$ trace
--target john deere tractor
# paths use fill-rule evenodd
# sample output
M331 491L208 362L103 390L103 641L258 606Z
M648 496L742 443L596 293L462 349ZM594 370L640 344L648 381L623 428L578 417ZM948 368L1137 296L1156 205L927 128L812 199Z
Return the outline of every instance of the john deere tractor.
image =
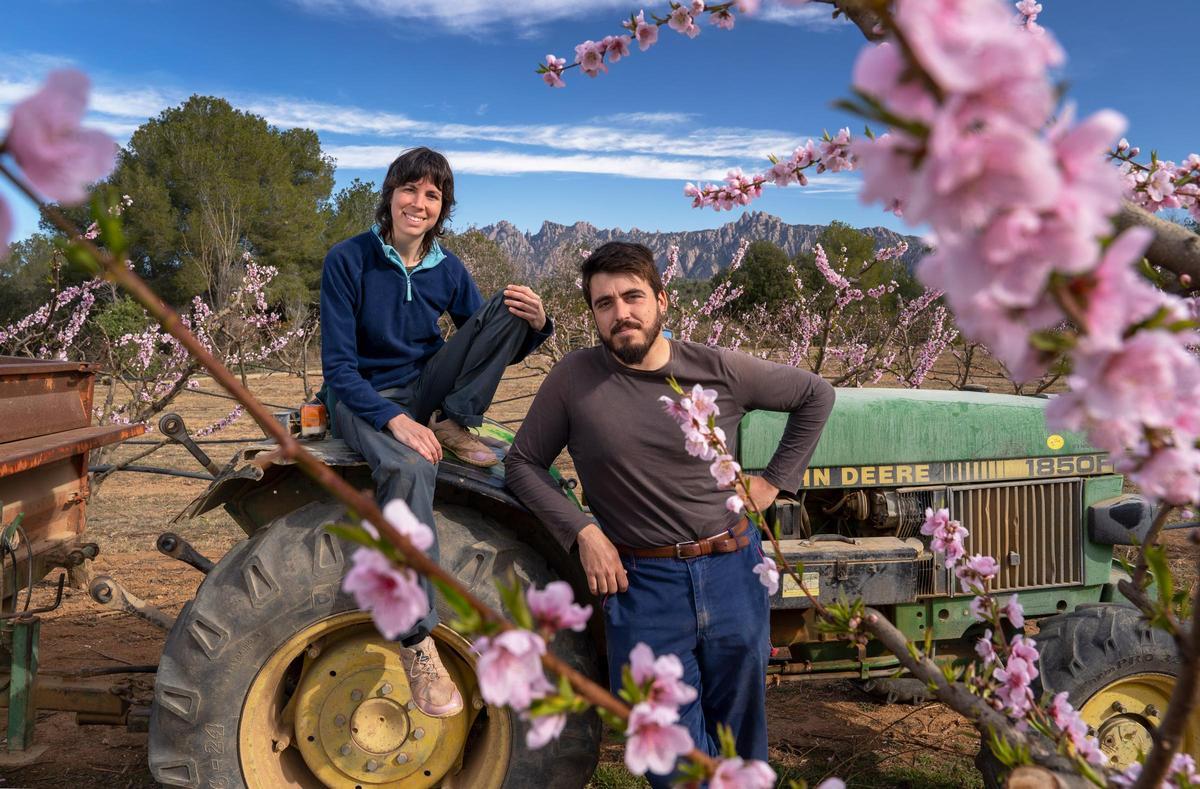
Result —
M1040 691L1065 691L1118 765L1149 749L1151 733L1161 720L1180 665L1169 637L1147 627L1118 594L1114 546L1139 540L1152 519L1147 501L1124 492L1108 458L1074 435L1046 431L1043 399L967 392L842 389L801 489L781 493L769 515L790 561L803 564L804 584L824 602L860 598L886 614L913 642L930 642L939 661L969 660L982 627L969 615L969 602L919 531L926 507L946 507L969 531L968 550L994 556L1002 567L993 587L1002 597L1018 593L1041 648ZM175 531L186 533L186 519L222 506L247 535L215 564L196 554L177 532L161 535L158 548L206 574L195 595L171 625L158 669L148 725L150 770L161 784L222 789L237 787L583 787L596 765L601 728L595 715L573 716L560 739L537 751L525 746L526 723L507 710L489 707L479 694L469 639L443 625L433 634L467 701L463 713L450 719L429 719L413 706L395 645L383 639L340 587L354 549L324 528L349 516L294 466L277 461L268 443L244 448L221 470L189 440L181 420L169 415L160 427L218 473L209 488L180 515ZM566 579L581 599L589 596L576 558L567 554L505 488L501 466L482 470L447 458L438 469L436 516L443 565L492 606L500 607L493 581L513 573L527 584ZM795 584L786 581L772 601L770 682L853 679L892 697L914 696L922 687L898 674L898 660L871 643L861 650L817 631L809 602ZM785 415L756 411L742 420L739 460L749 471L765 467L783 430ZM585 633L562 632L551 646L555 653L597 680L604 676L602 622ZM368 468L340 439L312 438L306 447L359 488L373 487ZM480 434L501 455L513 436L500 425L486 424ZM1200 732L1194 719L1185 733L1185 748L1197 754ZM136 710L120 709L108 721L130 723ZM575 498L574 480L560 479L564 496ZM35 579L53 564L36 564Z

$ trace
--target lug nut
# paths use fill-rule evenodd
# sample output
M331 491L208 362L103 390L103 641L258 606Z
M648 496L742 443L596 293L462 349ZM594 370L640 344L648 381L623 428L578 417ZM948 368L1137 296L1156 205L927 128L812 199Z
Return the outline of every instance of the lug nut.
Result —
M351 747L348 743L341 746L339 753L343 756L349 756L351 752Z
M380 695L387 695L391 693L393 689L391 684L386 682L381 686L380 691Z
M367 772L374 772L379 769L380 765L375 759L371 759L366 763L365 768Z
M314 645L309 646L306 652L308 659L315 659L320 655L321 651L320 646L314 644Z
M416 728L412 733L412 737L414 740L418 740L422 739L425 733L423 728Z
M414 709L415 709L415 702L411 700L406 703L406 709L410 711Z
M1119 701L1114 701L1111 708L1114 712L1119 713L1125 713L1126 709L1124 705Z
M363 695L361 691L356 689L351 692L351 700L356 702L361 700Z
M473 699L472 704L473 708L477 710L482 708L484 703L482 699L478 696Z
M346 721L346 716L339 714L335 716L334 722L336 726L340 727L345 725Z
M1158 717L1159 711L1155 705L1151 704L1146 706L1143 712L1144 716L1149 717Z
M395 759L396 764L401 765L406 764L409 760L409 756L404 753L400 753Z

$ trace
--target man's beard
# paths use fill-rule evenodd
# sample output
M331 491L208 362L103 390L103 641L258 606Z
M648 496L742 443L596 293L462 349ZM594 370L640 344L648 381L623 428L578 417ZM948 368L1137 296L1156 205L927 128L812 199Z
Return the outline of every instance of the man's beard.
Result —
M646 332L644 342L639 342L631 339L618 346L616 342L616 334L623 328L630 327L639 328L640 324L636 325L631 321L624 321L614 326L607 337L601 337L602 341L606 348L624 364L630 366L639 364L644 360L655 341L661 333L664 317L663 313L660 309L656 314L654 322Z

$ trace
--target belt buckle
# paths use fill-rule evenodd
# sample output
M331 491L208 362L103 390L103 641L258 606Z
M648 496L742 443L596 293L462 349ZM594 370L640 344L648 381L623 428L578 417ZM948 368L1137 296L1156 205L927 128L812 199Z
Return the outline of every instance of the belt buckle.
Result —
M689 545L699 545L699 541L694 540L680 542L675 544L675 559L683 559L688 558L681 555L681 547Z

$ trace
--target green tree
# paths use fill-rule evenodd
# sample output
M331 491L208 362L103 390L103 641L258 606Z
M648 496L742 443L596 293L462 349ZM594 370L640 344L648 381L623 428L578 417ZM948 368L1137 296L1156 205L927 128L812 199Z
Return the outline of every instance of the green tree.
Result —
M901 260L875 261L876 245L874 239L842 222L834 220L822 231L817 242L822 246L833 269L855 282L856 286L865 291L873 287L895 280L899 286L896 292L884 297L885 314L892 314L898 295L910 300L923 292L923 288ZM797 255L796 262L806 293L817 292L826 282L815 266L815 254L811 251Z
M718 272L711 280L714 287L728 281L732 288L742 287L742 294L728 305L728 309L731 314L740 316L759 304L773 310L786 301L794 299L796 295L795 277L788 270L790 262L785 252L779 247L769 241L755 241L749 245L740 266L732 273L727 269Z
M125 217L135 265L167 299L177 303L205 292L217 307L222 306L239 277L242 252L249 251L261 263L277 267L280 273L273 283L273 297L314 294L326 245L324 209L333 185L333 162L322 153L317 135L308 129L280 129L270 126L262 117L235 109L222 98L193 96L178 107L169 108L135 131L109 182L134 200Z
M506 253L493 241L476 229L470 228L461 233L447 233L440 243L446 249L455 253L464 263L485 299L509 284L521 284L517 277L516 268Z
M323 212L325 216L324 238L323 243L326 249L341 241L363 232L374 224L379 195L376 185L372 182L364 182L355 177L350 185L339 191L331 202L326 205Z

